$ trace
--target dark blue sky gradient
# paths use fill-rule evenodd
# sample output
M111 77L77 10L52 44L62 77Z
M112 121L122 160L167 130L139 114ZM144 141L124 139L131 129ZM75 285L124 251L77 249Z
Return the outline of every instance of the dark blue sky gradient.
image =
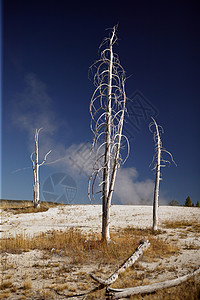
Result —
M158 110L156 121L163 126L165 132L162 136L163 146L172 152L177 165L162 170L163 178L161 185L162 197L168 201L175 199L183 203L189 194L193 202L199 200L200 189L199 154L199 55L200 51L199 34L199 1L121 1L72 1L56 0L48 1L43 0L15 1L7 0L2 2L3 27L2 84L3 88L2 93L2 198L17 199L32 199L32 170L23 170L16 173L11 173L17 169L30 166L31 140L30 132L18 124L13 120L15 113L19 112L22 101L28 94L26 80L30 75L43 85L48 102L48 111L52 116L52 124L55 124L56 130L52 132L51 140L67 149L72 145L92 141L92 135L90 128L89 102L94 89L92 81L88 80L88 68L98 57L98 48L104 37L109 35L108 29L118 23L118 43L115 47L115 52L119 55L121 63L127 73L126 91L129 98L137 89ZM131 151L129 159L124 167L130 168L135 167L139 174L138 181L144 181L149 178L154 181L154 175L149 167L154 151L154 145L151 133L147 130L150 119L141 121L140 131L134 132L134 140L131 140ZM77 203L82 202L87 203L87 181L80 176L76 180L80 197L76 199ZM41 172L41 183L50 174L55 171L55 167L45 166ZM44 131L41 135L41 140L48 136ZM43 102L42 109L46 108ZM22 110L26 111L25 105Z

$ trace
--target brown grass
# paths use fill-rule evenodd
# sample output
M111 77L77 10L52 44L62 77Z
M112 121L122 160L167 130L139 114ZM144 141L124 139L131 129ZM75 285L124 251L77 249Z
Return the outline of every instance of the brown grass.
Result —
M40 207L41 208L34 208L33 205L32 201L13 200L0 200L0 208L4 210L5 211L13 213L13 214L30 213L44 212L48 210L51 207L55 207L59 206L62 207L63 205L64 204L49 202L41 202Z
M32 266L37 271L34 279L39 278L38 280L48 279L49 289L47 286L37 292L32 288L31 281L33 277L29 281L26 277L21 280L21 297L36 299L55 299L55 291L71 296L82 291L90 290L93 286L84 265L95 265L94 270L95 274L103 278L108 276L126 259L131 255L138 245L141 239L148 239L151 245L147 251L143 254L143 261L148 262L159 261L160 258L167 257L179 253L179 249L176 240L170 242L162 238L163 230L153 232L150 228L141 229L130 227L126 228L111 232L111 241L108 245L102 242L100 234L88 234L84 233L79 230L72 229L64 231L51 231L31 237L27 235L23 234L12 237L4 236L1 240L1 246L0 251L10 253L20 253L35 249L43 250L43 257L39 262ZM200 295L199 276L177 287L163 290L150 295L134 296L130 299L158 300L162 299L167 300L198 300ZM164 266L159 265L153 271L145 267L139 263L135 265L122 274L113 286L114 287L122 288L153 283L156 274L161 274L166 271ZM1 284L0 299L6 299L15 293L16 289L6 272L9 268L6 258L2 262L2 270L5 274ZM199 232L200 224L182 220L172 222L164 222L164 229L173 228L180 232L185 231ZM84 299L105 299L105 289L88 295ZM51 261L52 257L64 258L66 263ZM196 247L194 243L184 246L188 249L192 249ZM25 210L20 207L15 211ZM170 271L176 271L175 267ZM71 274L76 272L76 276ZM27 207L27 201L24 206Z
M172 288L164 289L148 295L141 295L133 296L129 299L136 300L185 300L199 300L200 298L200 286L197 280L193 279L191 279L183 283L178 286Z
M161 290L154 293L143 295L138 295L132 296L127 299L138 300L199 300L200 298L200 286L197 280L191 279L180 285L176 287ZM96 292L91 294L86 297L84 298L88 300L101 299L105 299L105 295L103 290ZM135 280L133 279L131 287L132 286L136 286L141 283L141 281L136 279ZM148 283L144 279L143 284L144 284Z
M48 211L49 208L45 206L41 205L39 208L35 208L32 206L22 207L16 208L18 207L12 208L4 208L4 211L10 212L14 214L30 213L33 213L44 212Z
M119 232L114 232L111 237L112 241L108 245L101 241L100 236L95 234L87 235L79 230L70 229L66 231L53 231L49 233L43 233L37 236L31 237L24 235L17 235L16 237L4 238L1 242L1 252L18 253L35 249L44 250L49 254L54 253L65 255L71 259L71 263L76 264L81 264L99 261L101 263L112 263L123 260L127 257L132 254L135 249L138 245L140 240L144 238L144 237L150 240L151 246L149 251L145 255L146 259L151 261L158 257L162 257L178 252L178 249L175 243L168 243L160 238L154 236L151 232L146 236L146 232L134 229L134 233L130 230L123 230Z
M29 280L25 280L23 284L23 287L21 287L25 290L30 290L31 288L31 281Z
M7 280L6 281L2 281L0 285L0 289L2 290L7 289L12 287L12 282Z
M0 299L6 299L10 296L10 292L2 292L0 295Z
M200 233L200 223L199 223L196 221L181 220L178 220L174 221L166 221L162 223L164 228L173 229L186 229L193 232Z

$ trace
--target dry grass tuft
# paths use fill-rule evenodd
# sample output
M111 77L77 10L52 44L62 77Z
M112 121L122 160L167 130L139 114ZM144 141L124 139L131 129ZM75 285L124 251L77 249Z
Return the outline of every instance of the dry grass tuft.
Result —
M4 207L4 211L11 212L14 214L30 213L33 213L44 212L48 211L49 208L45 206L42 206L42 205L38 208L34 208L33 206L21 207L5 208Z
M186 229L186 227L188 231L190 231L198 233L200 232L200 223L199 223L196 221L180 220L176 220L178 221L166 221L162 223L164 227L164 228L173 229L181 229L179 228Z
M10 294L10 292L4 292L0 294L0 299L5 299L9 298Z
M32 286L31 283L31 281L29 280L25 280L23 284L23 285L22 289L25 290L30 290Z
M46 289L41 289L43 290L39 291L39 297L36 299L47 300L51 300L55 299L55 294L53 292Z
M48 210L51 207L55 207L60 206L58 207L63 207L63 204L50 202L41 202L40 207L41 208L34 208L33 205L32 201L14 200L0 200L0 208L4 210L5 211L13 213L13 214L30 213L44 212Z
M3 290L13 287L11 286L13 285L11 281L5 280L7 281L2 281L0 285L0 289Z
M156 236L160 234L167 232L160 229L156 230L154 230L151 228L137 228L129 226L128 226L122 230L124 231L124 232L129 234L136 235L146 236L151 235Z

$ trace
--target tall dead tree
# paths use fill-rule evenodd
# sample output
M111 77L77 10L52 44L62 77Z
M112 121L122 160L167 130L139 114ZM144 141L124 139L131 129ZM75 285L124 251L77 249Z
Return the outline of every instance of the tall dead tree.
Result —
M41 127L40 129L36 129L34 138L35 140L35 150L30 156L32 163L33 172L34 176L33 191L34 195L33 200L34 207L37 208L40 206L39 187L40 184L39 179L39 167L43 165L46 161L48 156L52 150L51 150L44 156L44 160L40 163L39 162L39 144L38 146L39 133L42 129Z
M170 157L172 162L176 165L176 164L171 153L162 147L161 134L162 133L164 133L162 126L158 125L153 117L152 116L153 123L152 121L149 125L149 129L153 134L153 138L155 143L155 153L151 164L155 163L154 164L154 166L152 170L156 170L156 174L154 191L153 210L153 230L157 230L158 224L158 213L159 193L159 185L161 179L162 181L161 174L161 167L165 167L167 165L165 164L170 164L170 161L163 158L162 155L163 152L168 154ZM153 133L152 129L153 126L155 126L155 130Z
M94 82L96 88L92 96L90 103L91 125L91 129L94 134L93 147L95 151L96 157L92 173L89 181L88 192L90 198L94 196L94 187L97 179L101 179L99 184L102 202L102 239L106 241L110 240L109 226L110 224L110 211L111 203L117 171L121 163L125 161L126 157L123 161L120 152L123 137L127 145L127 157L129 151L128 140L122 133L126 101L125 86L125 72L120 63L118 56L113 51L113 47L117 40L116 32L117 26L114 26L110 37L104 39L100 47L101 51L100 59L95 62L90 68L91 70L95 69Z

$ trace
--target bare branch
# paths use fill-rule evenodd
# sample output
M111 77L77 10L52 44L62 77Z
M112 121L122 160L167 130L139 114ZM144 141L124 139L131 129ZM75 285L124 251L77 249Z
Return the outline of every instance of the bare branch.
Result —
M47 156L53 151L51 149L45 156L43 162L39 164L39 166L43 165L46 161L47 160Z
M34 166L35 162L33 159L33 155L37 153L33 152L32 152L30 156L30 157L31 160Z

